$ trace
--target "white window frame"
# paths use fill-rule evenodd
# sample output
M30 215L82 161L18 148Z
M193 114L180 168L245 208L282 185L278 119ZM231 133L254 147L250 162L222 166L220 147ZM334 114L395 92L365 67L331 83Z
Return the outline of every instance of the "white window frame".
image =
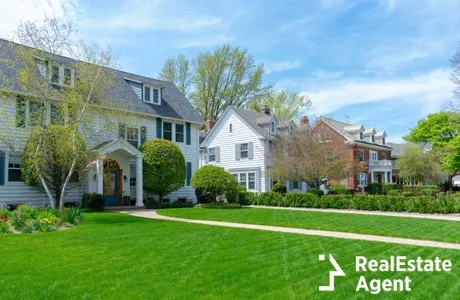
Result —
M170 141L174 141L174 129L173 131L174 126L172 125L175 124L171 122L167 122L163 121L162 128L162 138L165 139L165 133L164 135L165 131L165 123L167 123L171 125L171 137Z
M74 72L73 68L67 65L51 64L49 66L49 77L48 79L51 84L67 87L73 87L75 81L74 77ZM57 83L52 81L53 75L53 69L54 67L58 68L58 79ZM70 71L70 84L65 84L65 69L69 69Z
M372 134L371 137L371 143L375 143L375 135Z
M382 137L382 145L385 145L386 141L385 142L385 137Z
M365 155L364 150L360 149L359 152L359 156L358 158L360 163L364 163L365 161ZM363 159L361 161L361 152L362 154Z
M143 102L157 105L161 105L161 88L155 88L151 86L147 85L143 85L142 98L143 96ZM158 102L154 102L154 90L157 90L158 92ZM145 99L145 89L147 88L150 90L149 95L149 99Z
M271 121L269 126L270 128L270 132L272 135L276 135L276 125L275 121Z
M244 186L249 191L257 191L257 172L253 171L248 171L246 172L240 172L232 173L232 174L237 180L239 184ZM254 175L254 179L252 180L250 180L250 174L252 174ZM249 188L250 183L252 183L254 184L254 188ZM244 177L244 181L243 182L242 177Z
M378 152L376 151L370 150L369 160L375 161L379 160L378 157Z
M185 124L174 123L174 141L177 143L184 143L186 138L185 135ZM178 141L177 136L178 131L177 130L177 126L182 126L182 141Z
M134 146L132 142L136 142L136 148L139 147L139 128L133 127L127 127L126 125L125 136L125 140L129 142L130 144ZM132 131L135 131L136 135L135 133L133 136ZM133 138L135 135L136 139Z
M216 148L214 147L210 148L209 147L208 160L210 162L215 162L216 160L216 150L215 152Z
M362 140L363 140L364 136L364 134L361 130L359 133L359 139Z
M240 144L240 159L248 159L249 157L249 143L244 143ZM245 151L244 149L243 151L243 145L247 146L246 147ZM243 152L247 153L245 155L247 156L243 156Z
M292 189L295 190L299 190L300 184L299 180L293 180L292 183ZM295 187L295 182L297 185L297 187Z
M367 186L367 173L357 173L357 186L359 187L363 187Z

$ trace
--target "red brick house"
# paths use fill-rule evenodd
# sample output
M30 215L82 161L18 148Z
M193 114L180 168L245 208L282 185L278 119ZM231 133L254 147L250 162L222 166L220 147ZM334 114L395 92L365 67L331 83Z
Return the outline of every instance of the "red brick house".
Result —
M391 152L392 148L386 144L386 134L384 130L375 131L375 128L366 128L362 125L354 125L338 121L325 117L320 117L312 127L312 134L318 136L321 140L332 143L337 150L345 156L344 159L349 160L355 166L354 170L344 174L342 178L330 178L329 182L335 184L343 184L349 189L364 189L371 183L392 183L392 169Z

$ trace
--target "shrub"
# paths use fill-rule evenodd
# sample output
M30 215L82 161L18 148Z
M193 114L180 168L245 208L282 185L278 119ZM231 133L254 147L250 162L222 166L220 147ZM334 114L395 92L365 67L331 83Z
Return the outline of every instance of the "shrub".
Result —
M236 209L241 208L241 205L237 203L205 203L201 204L195 205L195 207L205 208L212 209Z
M329 191L328 195L329 194L333 194L331 195L338 194L347 194L348 189L347 191L347 187L341 184L330 184L328 189Z
M384 187L383 183L372 183L368 185L368 193L372 195L379 194L384 194Z
M411 192L402 192L402 196L405 197L412 197L415 195Z
M177 202L179 201L169 203L163 202L161 203L157 200L151 197L144 198L144 202L145 208L150 209L172 208L176 208L193 207L194 203L189 201L181 202Z
M24 225L21 229L21 233L32 233L33 231L33 229L31 225Z
M245 192L246 192L246 187L242 185L238 185L237 189L228 191L225 194L225 198L228 203L235 203L239 202L239 199L240 193Z
M38 210L34 207L27 205L21 205L19 206L18 206L15 212L15 214L17 214L21 216L23 220L35 219L36 218L38 214Z
M386 194L389 196L400 196L401 193L400 190L396 189L390 189L392 190L388 190Z
M6 222L1 222L0 220L0 233L8 233L12 232L10 231L10 227L8 223Z
M307 192L307 193L311 193L317 195L319 197L323 196L324 194L324 192L322 190L314 188L310 188L312 189L308 189Z
M62 212L61 219L62 217L62 222L67 223L74 225L77 225L81 223L83 219L83 216L80 209L75 207L71 207L69 208L65 208Z
M238 190L238 182L235 177L220 167L212 165L205 165L198 169L193 175L191 179L191 186L199 189L203 193L207 193L211 195L213 202L217 201L217 196L224 194L224 192L229 192Z
M204 192L204 194L200 189L196 188L195 189L195 193L197 200L198 203L208 203L213 202L213 198L211 194L209 193ZM145 204L145 201L144 202Z
M159 195L159 201L162 202L163 196L182 187L186 179L186 168L185 159L181 150L178 145L171 141L163 139L153 139L143 143L140 149L144 154L143 165L143 177L144 181L143 186L147 192Z
M315 203L316 202L317 202L319 198L316 194L310 193L287 193L282 206L299 207L314 207Z
M287 190L286 186L284 184L280 183L276 183L272 188L272 192L282 194L282 195L286 194Z
M103 211L105 206L105 200L103 195L102 194L94 193L85 193L82 197L82 207L91 211Z
M272 192L268 192L264 193L261 193L257 198L256 205L276 206L280 206L283 200L283 198L281 194Z
M249 192L240 192L238 201L240 205L250 205L255 204L257 195L255 193Z
M11 212L6 209L0 209L0 222L2 218L3 219L7 219L11 216Z

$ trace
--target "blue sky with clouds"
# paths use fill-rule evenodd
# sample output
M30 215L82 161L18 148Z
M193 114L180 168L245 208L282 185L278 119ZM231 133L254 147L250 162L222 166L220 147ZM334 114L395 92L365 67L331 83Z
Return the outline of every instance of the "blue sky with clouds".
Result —
M306 94L311 98L312 106L307 112L311 116L326 115L341 120L387 130L389 140L398 142L420 118L431 112L439 111L452 96L449 61L460 41L460 0L338 0L296 1L146 1L136 0L114 1L64 0L39 0L21 1L13 5L12 1L0 0L0 36L9 38L21 20L39 21L46 15L72 17L78 25L80 38L88 42L107 43L111 46L116 62L123 70L148 76L156 77L164 61L169 57L182 53L191 58L203 51L211 50L225 42L248 49L258 63L263 63L266 71L265 81L273 83L277 89L286 88Z

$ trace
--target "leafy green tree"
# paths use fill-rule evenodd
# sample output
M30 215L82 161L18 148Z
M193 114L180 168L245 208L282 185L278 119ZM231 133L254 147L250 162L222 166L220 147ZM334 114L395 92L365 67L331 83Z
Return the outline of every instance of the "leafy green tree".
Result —
M438 113L429 114L426 119L420 120L417 125L404 139L410 142L415 143L429 150L435 155L439 156L444 168L454 174L460 169L460 137L458 137L460 130L460 114L453 112L440 112Z
M438 183L440 181L442 173L440 160L439 160L438 156L433 153L435 152L427 152L424 148L414 144L405 144L399 157L398 162L400 170L400 177L405 178L415 178L417 181L434 182Z
M68 127L60 125L50 125L44 129L43 134L39 128L32 132L25 146L23 153L21 166L23 179L25 183L40 190L44 190L37 172L37 167L40 171L41 177L45 181L46 185L55 196L55 200L54 207L62 207L61 202L61 194L66 183L67 174L72 170L72 177L68 184L67 189L79 186L79 176L86 164L86 155L85 144L81 136ZM41 142L41 151L35 153L39 142Z
M226 192L232 192L238 190L238 183L235 177L220 167L212 165L205 165L198 169L193 175L191 179L191 186L198 189L202 192L211 195L214 202L217 201L217 196L224 194Z
M456 50L456 51L454 55L450 61L451 62L452 70L451 79L455 86L454 91L454 99L448 102L448 108L453 111L458 112L460 112L460 45Z
M192 78L191 77L192 75L190 71L190 64L187 58L181 53L177 58L168 58L159 74L159 79L175 83L180 90L184 93L184 95L188 96Z
M273 92L265 96L255 100L251 102L248 106L251 109L255 111L260 111L262 107L266 106L272 109L273 113L278 117L285 119L292 120L298 116L302 109L307 108L311 106L311 102L308 96L286 90L282 90L277 92Z
M262 77L264 72L263 65L255 65L254 57L247 53L247 49L242 49L228 45L224 45L211 52L204 52L199 54L193 61L193 70L189 72L189 65L187 60L183 55L176 58L169 58L165 63L159 75L160 79L173 82L187 95L189 86L192 91L190 95L192 102L204 120L217 120L223 111L229 106L246 106L251 102L256 100L269 94L272 88L270 84L266 86L262 84Z
M164 196L184 186L186 175L186 166L184 157L181 150L175 143L168 140L160 139L153 139L144 143L140 149L144 153L143 166L143 177L144 181L143 186L147 192L159 195L160 204L162 201Z

